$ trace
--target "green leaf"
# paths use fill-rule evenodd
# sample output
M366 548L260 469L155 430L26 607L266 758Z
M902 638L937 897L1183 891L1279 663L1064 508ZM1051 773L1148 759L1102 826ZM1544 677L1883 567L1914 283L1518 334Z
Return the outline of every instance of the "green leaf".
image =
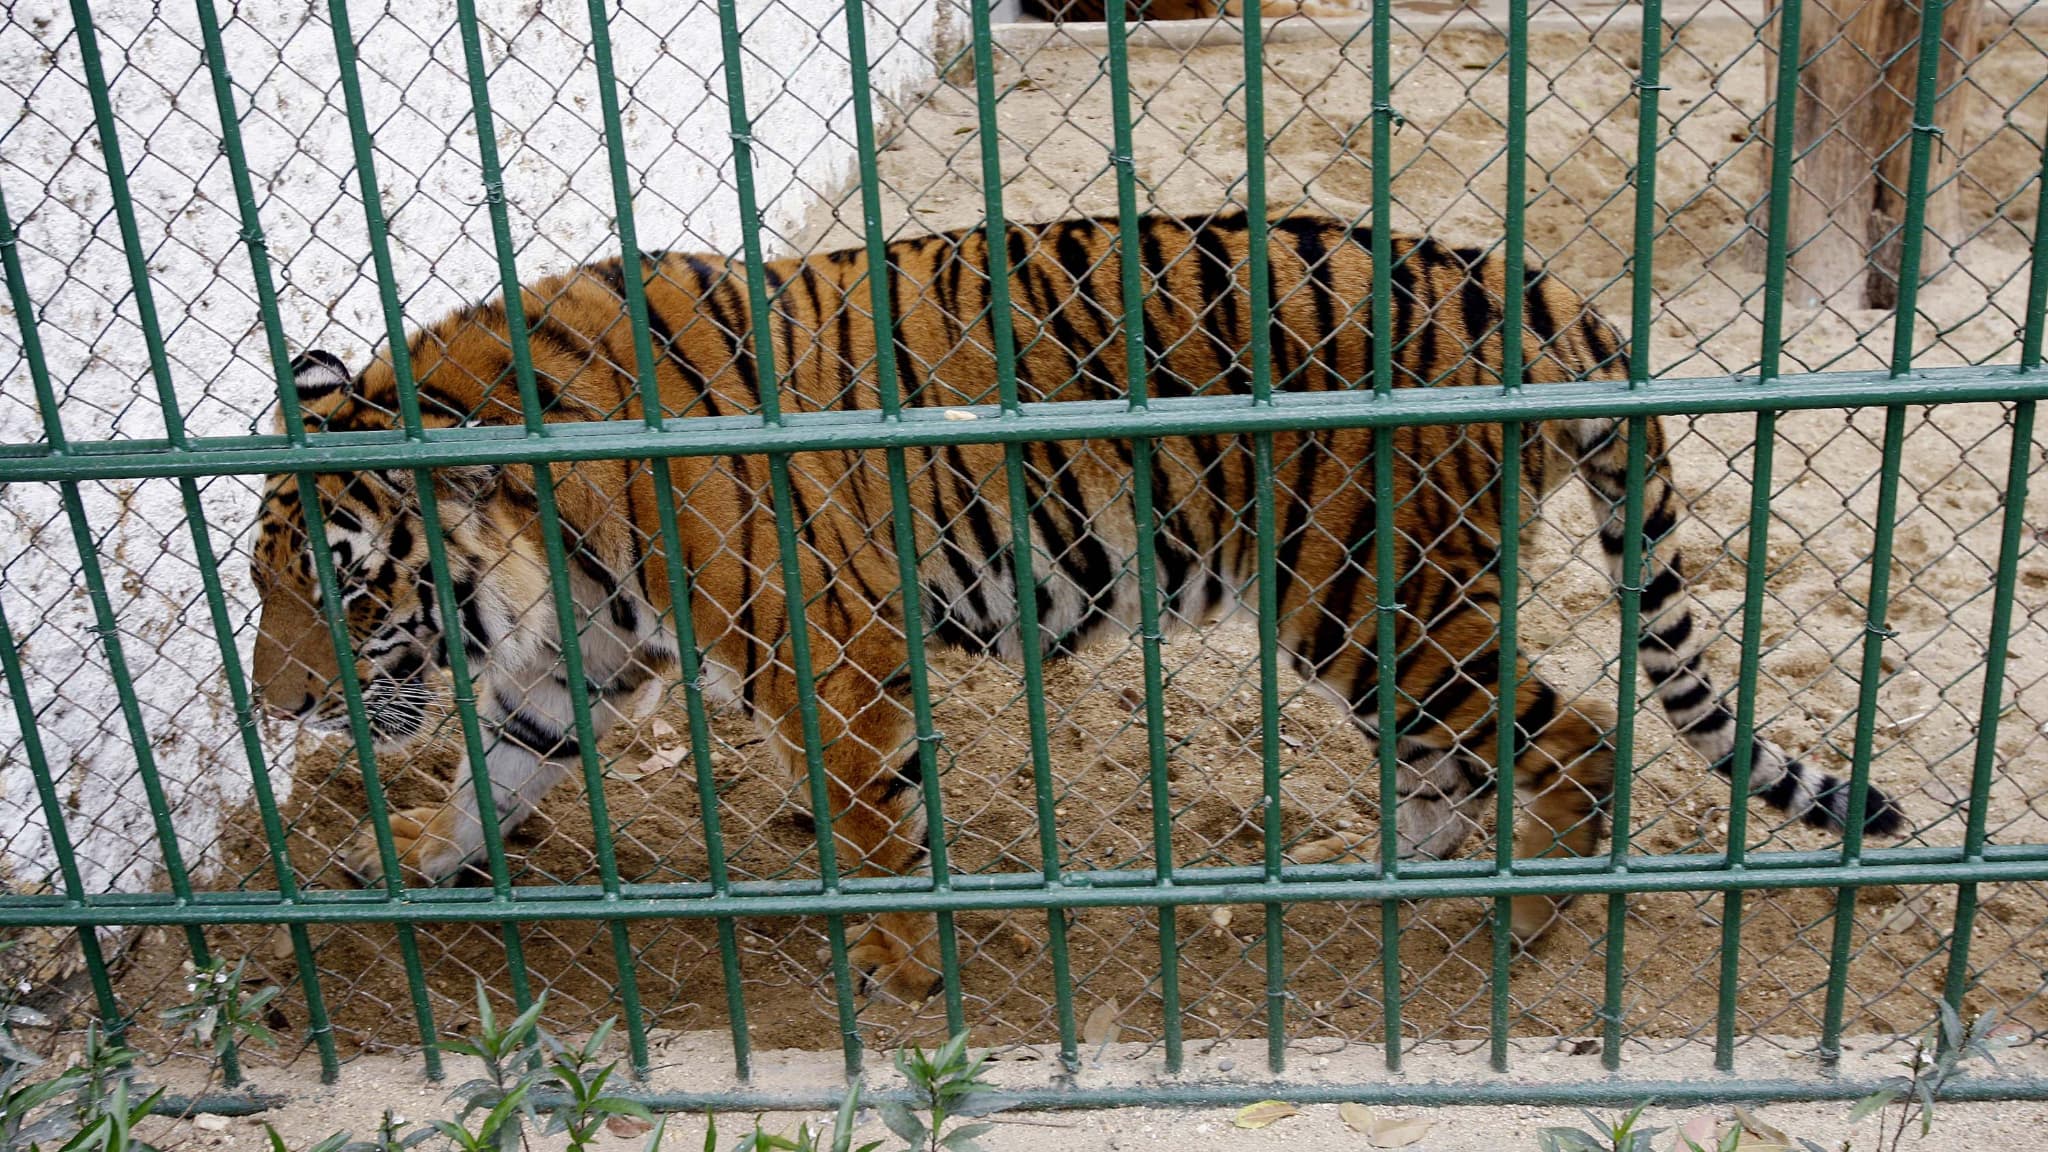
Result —
M963 1061L969 1034L964 1030L951 1038L931 1056L931 1063L943 1074L952 1070Z
M706 1116L707 1128L702 1152L717 1152L717 1128L714 1112L707 1108Z
M485 1037L496 1036L495 1016L484 983L478 976L475 980L476 999L478 1007L479 1033Z
M961 1127L946 1135L940 1142L940 1146L950 1152L984 1152L976 1140L977 1136L994 1128L993 1124L979 1124Z
M834 1119L833 1136L829 1152L848 1152L854 1131L861 1086L859 1079L849 1084Z
M1848 1121L1853 1124L1862 1120L1886 1107L1899 1097L1898 1091L1893 1089L1882 1089L1857 1101L1849 1113Z
M274 1127L266 1123L264 1129L269 1144L273 1152L289 1152L283 1138Z
M589 1110L592 1114L605 1115L621 1115L652 1123L654 1118L650 1110L638 1102L624 1097L599 1097L590 1102Z
M1952 1051L1962 1046L1964 1038L1964 1030L1955 1006L1944 1000L1938 1001L1939 1022L1945 1048Z
M1540 1147L1546 1152L1607 1152L1600 1139L1580 1129L1561 1127L1552 1127L1540 1130L1538 1134Z
M885 1124L891 1132L914 1146L920 1143L926 1135L927 1130L923 1122L906 1106L896 1101L882 1102L878 1107Z

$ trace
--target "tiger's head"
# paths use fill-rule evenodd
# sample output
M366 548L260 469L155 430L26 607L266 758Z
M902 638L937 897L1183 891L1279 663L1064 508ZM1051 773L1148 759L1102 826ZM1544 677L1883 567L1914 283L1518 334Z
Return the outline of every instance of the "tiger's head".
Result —
M379 746L401 747L426 732L442 698L437 671L447 663L414 472L399 469L317 475L315 490L367 722ZM306 518L306 493L297 474L268 476L256 529L251 568L262 611L253 654L253 680L267 711L319 733L345 733L351 728ZM436 469L434 490L466 641L473 660L489 637L492 571L524 550L490 507L501 477L496 467L472 466ZM389 410L367 398L382 362L361 378L352 377L337 357L315 350L299 357L291 366L307 431L355 431L393 427Z

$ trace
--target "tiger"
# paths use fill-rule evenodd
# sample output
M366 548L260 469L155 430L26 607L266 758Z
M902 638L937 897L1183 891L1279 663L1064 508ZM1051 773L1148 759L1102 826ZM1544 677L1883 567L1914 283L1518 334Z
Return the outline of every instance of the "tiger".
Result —
M1514 461L1498 424L1391 429L1395 589L1377 582L1371 429L1343 427L1270 432L1277 655L1373 742L1396 741L1398 853L1407 860L1453 857L1478 826L1478 800L1497 786L1502 540L1534 523L1503 525L1499 478L1511 466L1537 501L1576 474L1590 495L1609 577L1622 584L1629 451L1618 419L1586 417L1532 423ZM1017 661L1030 643L1051 660L1136 631L1142 618L1131 444L1021 444L1038 636L1022 637L1003 446L963 443L904 448L921 619L906 620L884 450L811 450L785 457L833 845L853 876L927 872L930 841L906 660L909 630L972 654ZM432 476L456 604L438 602L414 473L401 468L315 477L367 724L381 746L400 749L424 734L448 644L461 642L486 732L494 812L508 831L533 812L581 756L530 465L440 467ZM890 240L876 287L864 248L762 262L773 366L783 412L873 411L881 404L876 360L886 341L909 406L973 411L1000 391L987 229L971 228ZM761 413L745 263L712 255L654 252L596 262L521 288L535 390L548 423L643 419L626 277L642 279L661 415L671 421ZM806 749L767 459L690 455L669 461L704 692L751 715L784 768L802 779ZM679 677L679 650L652 468L646 460L579 460L552 464L593 728L602 737ZM1015 385L1025 402L1128 399L1120 222L1087 217L1005 228ZM1253 391L1250 220L1229 210L1203 217L1136 217L1149 396L1242 395ZM1158 604L1167 635L1257 610L1256 449L1245 435L1159 436L1149 457ZM1359 222L1295 213L1267 222L1271 380L1291 393L1373 387L1372 233ZM1614 773L1613 710L1560 689L1518 651L1511 743L1518 857L1588 856L1600 849ZM1738 726L1703 662L1707 645L1674 536L1682 510L1662 422L1645 420L1639 663L1650 691L1684 742L1721 776L1731 775ZM1394 387L1500 385L1505 252L1389 236ZM298 479L267 478L252 565L262 607L252 670L266 708L320 733L348 728ZM410 333L405 344L428 427L513 425L522 418L507 309L498 296ZM1524 273L1521 364L1527 385L1627 377L1621 337L1584 299L1532 260ZM389 430L400 404L389 348L358 370L320 349L290 365L307 431ZM444 802L393 813L389 828L408 879L439 884L481 857L484 841L475 790L459 783ZM940 971L930 914L877 914L848 953L869 990L909 998L930 994ZM1850 818L1849 787L1758 733L1752 743L1752 794L1787 818L1839 832ZM1395 732L1383 735L1376 639L1383 602L1395 613ZM1514 897L1510 930L1531 947L1561 911L1549 896ZM1360 833L1340 831L1295 845L1297 864L1370 851ZM1863 821L1878 836L1905 827L1899 802L1870 788ZM381 878L375 841L361 833L342 861L364 883ZM871 322L871 290L887 298L889 331Z

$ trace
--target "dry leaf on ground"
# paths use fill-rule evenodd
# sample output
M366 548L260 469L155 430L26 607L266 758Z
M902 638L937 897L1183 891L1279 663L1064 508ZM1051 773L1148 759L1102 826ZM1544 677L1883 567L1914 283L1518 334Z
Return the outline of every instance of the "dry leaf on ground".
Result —
M1243 1129L1262 1129L1282 1119L1299 1114L1299 1109L1293 1103L1277 1100L1266 1100L1245 1107L1239 1110L1232 1121L1235 1127Z

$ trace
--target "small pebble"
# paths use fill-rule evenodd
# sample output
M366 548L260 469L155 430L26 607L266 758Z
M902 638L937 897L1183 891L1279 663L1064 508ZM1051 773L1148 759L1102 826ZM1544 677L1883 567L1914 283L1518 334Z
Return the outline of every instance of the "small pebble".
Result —
M229 1127L229 1118L216 1114L203 1114L196 1117L193 1122L196 1129L208 1132L223 1132Z
M1226 1057L1218 1061L1217 1067L1219 1071L1228 1073L1234 1069L1234 1061L1230 1058Z

